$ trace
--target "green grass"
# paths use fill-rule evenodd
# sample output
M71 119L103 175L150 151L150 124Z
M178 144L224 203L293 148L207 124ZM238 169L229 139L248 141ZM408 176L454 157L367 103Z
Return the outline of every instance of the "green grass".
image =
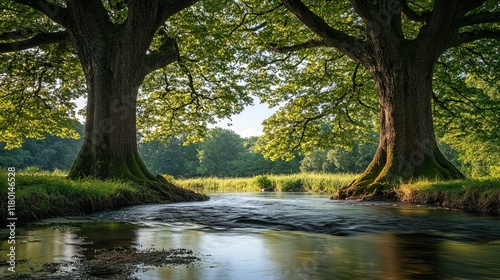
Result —
M500 179L494 179L473 180L437 181L420 180L395 186L396 199L401 201L436 205L444 207L462 209L477 212L500 213ZM334 193L340 188L355 180L356 174L317 174L301 173L288 175L262 175L251 178L202 178L175 180L176 185L201 192L255 192L263 190L268 191L297 192Z
M176 195L175 190L163 189L167 195L154 188L121 181L106 181L91 179L74 181L66 178L66 173L58 171L54 172L44 172L29 169L16 172L15 180L16 184L15 195L16 216L20 224L48 217L89 214L94 212L117 207L147 203L169 202L168 194L172 193ZM0 216L6 221L8 196L8 179L6 170L0 170L0 205L1 209Z
M438 205L443 207L463 209L476 212L500 213L500 179L494 179L466 180L442 181L437 181L421 180L400 185L396 190L398 199L402 201Z
M182 187L196 191L203 192L257 192L262 190L271 191L294 192L302 192L331 193L335 192L338 188L351 182L357 176L354 174L327 174L301 173L300 174L282 175L260 175L255 177L243 178L220 178L212 177L204 178L184 179L174 180L175 184Z

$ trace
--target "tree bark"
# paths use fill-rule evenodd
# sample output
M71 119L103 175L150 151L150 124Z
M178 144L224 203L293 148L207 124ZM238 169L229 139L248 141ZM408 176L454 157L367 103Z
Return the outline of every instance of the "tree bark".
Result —
M146 74L152 70L146 62L146 53L156 29L155 18L148 18L148 15L155 15L154 11L130 7L129 20L126 24L116 25L110 21L100 1L72 1L68 3L69 19L68 29L70 33L72 42L76 49L85 74L88 94L87 99L86 118L83 145L75 161L69 174L70 178L94 177L101 179L116 178L138 182L150 182L160 180L149 172L138 154L136 132L136 102L139 88Z
M373 198L394 195L389 186L419 178L434 179L453 179L464 178L463 174L448 161L438 148L434 132L432 113L432 77L434 65L438 56L434 53L429 53L426 48L420 48L417 44L409 44L405 46L391 47L384 46L383 50L379 51L375 50L369 68L375 81L379 97L380 111L380 134L379 145L372 161L362 175L346 187L341 189L334 198Z
M418 178L445 179L463 178L462 174L448 161L438 149L435 137L432 116L432 77L435 64L442 53L457 43L458 29L453 27L453 20L460 12L465 13L473 8L461 10L457 1L435 1L433 11L417 19L425 21L416 39L406 39L402 24L402 13L409 14L415 20L415 16L404 1L394 0L369 1L351 0L354 9L366 25L366 39L362 41L332 27L299 0L282 0L285 7L314 32L328 45L340 51L369 70L374 79L378 93L380 109L380 139L378 148L372 161L363 174L349 185L341 189L333 198L369 197L387 196L386 187L400 182Z
M80 59L83 63L87 82L88 94L85 131L83 145L78 157L71 170L70 177L74 178L91 176L103 179L112 177L140 181L155 180L155 178L147 169L140 158L137 151L136 124L136 102L139 86L143 78L138 70L141 65L134 65L133 57L126 53L127 46L126 42L107 43L99 44L88 51L81 51ZM92 56L88 57L84 54L92 52Z

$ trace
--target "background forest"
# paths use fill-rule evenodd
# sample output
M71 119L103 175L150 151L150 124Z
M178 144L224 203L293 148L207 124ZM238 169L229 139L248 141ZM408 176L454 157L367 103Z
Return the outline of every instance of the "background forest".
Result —
M203 141L186 145L182 137L171 138L168 142L157 140L139 143L139 151L141 156L149 169L155 174L167 174L177 178L212 177L248 177L265 174L292 174L302 172L329 173L361 173L370 162L377 147L376 143L377 135L373 135L373 142L354 143L348 148L339 146L333 149L319 149L303 154L297 152L295 158L289 161L267 159L258 151L257 136L244 138L229 129L213 128L207 134ZM21 148L10 150L0 149L0 167L12 166L22 169L43 170L52 171L57 169L66 171L70 169L81 145L81 139L63 138L47 135L45 140L27 139ZM479 143L474 146L455 144L459 151L453 149L451 145L440 142L440 148L449 160L469 177L477 178L488 177L500 177L500 166L493 155L481 151L497 149L496 145L488 145L488 143ZM77 123L76 130L82 135L83 125Z

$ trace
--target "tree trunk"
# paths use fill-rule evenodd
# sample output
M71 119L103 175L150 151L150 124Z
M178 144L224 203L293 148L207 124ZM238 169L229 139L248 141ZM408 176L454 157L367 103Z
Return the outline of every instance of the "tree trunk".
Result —
M385 50L376 55L369 69L374 78L379 96L380 112L380 138L378 148L372 161L362 175L346 187L341 189L334 198L366 198L387 197L394 193L390 191L390 186L413 179L423 178L430 179L455 179L465 177L443 155L437 146L433 125L431 106L432 96L432 74L435 61L431 55L419 55L413 52L414 48L407 46L396 51Z
M115 25L110 21L106 12L100 3L95 1L71 1L68 5L69 15L71 19L68 28L71 35L72 42L76 49L85 74L88 95L87 99L86 118L83 145L69 173L70 178L94 177L101 179L116 178L140 182L150 182L159 180L148 171L138 154L136 133L136 102L139 88L147 72L145 68L145 56L155 31L154 20L148 19L156 13L147 9L140 11L135 7L133 18L128 19L127 24Z
M104 51L99 61L90 61L90 67L85 69L88 89L87 112L83 145L70 173L70 177L75 178L92 176L101 179L118 178L142 182L156 179L147 169L139 156L137 149L136 126L136 101L139 85L142 79L135 70L128 62L126 57L119 57L114 49L113 54Z

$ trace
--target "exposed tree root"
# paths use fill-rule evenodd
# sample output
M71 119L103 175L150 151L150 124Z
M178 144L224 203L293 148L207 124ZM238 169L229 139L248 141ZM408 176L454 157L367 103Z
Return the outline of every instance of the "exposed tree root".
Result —
M397 185L414 179L449 180L460 179L464 178L463 174L450 163L444 157L440 151L436 149L434 154L426 156L422 164L418 166L412 166L409 162L402 159L398 161L395 160L388 162L385 153L380 154L378 150L373 160L362 175L348 185L341 188L330 198L335 199L351 199L362 200L395 199L396 194L395 189Z
M68 176L71 179L82 179L90 177L106 180L108 179L115 180L129 181L152 189L158 196L155 200L163 202L174 202L197 201L209 200L208 196L204 195L176 186L159 175L157 176L152 175L141 159L137 151L131 151L125 159L113 158L103 161L96 160L92 161L90 156L84 153L79 155L72 168Z

